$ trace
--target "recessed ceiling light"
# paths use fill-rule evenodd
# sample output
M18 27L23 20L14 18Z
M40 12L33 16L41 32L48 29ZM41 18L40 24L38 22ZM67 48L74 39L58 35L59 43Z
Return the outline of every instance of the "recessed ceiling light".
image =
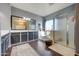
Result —
M51 6L55 3L49 3L49 6Z

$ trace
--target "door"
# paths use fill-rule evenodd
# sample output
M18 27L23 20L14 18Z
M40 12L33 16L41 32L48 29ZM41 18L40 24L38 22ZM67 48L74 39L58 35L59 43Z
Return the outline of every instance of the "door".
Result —
M38 32L33 32L34 39L33 37L34 41L36 39L38 39Z
M21 35L21 40L22 42L26 42L27 40L27 32L22 32Z
M28 34L29 38L28 37L29 41L33 40L33 32L29 32Z
M79 4L76 4L76 8L75 6L76 11L76 15L75 19L76 17L75 29L75 41L74 39L76 48L76 53L75 54L79 56Z
M11 33L11 44L15 44L20 42L20 33Z

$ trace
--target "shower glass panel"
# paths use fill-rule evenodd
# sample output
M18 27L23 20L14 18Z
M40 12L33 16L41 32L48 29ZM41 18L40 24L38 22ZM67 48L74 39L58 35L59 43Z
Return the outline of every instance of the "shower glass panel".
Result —
M67 27L66 27L66 22L67 22L66 19L64 16L60 16L55 18L54 20L55 20L55 25L57 25L58 28L57 30L54 30L54 33L55 33L55 41L56 41L56 43L62 44L60 44L66 46L66 43L67 43L67 29L66 29ZM57 24L56 21L57 21ZM58 20L58 21L57 20ZM56 27L56 26L55 26Z
M68 17L67 23L68 25L68 33L69 37L68 35L69 39L69 45L67 45L71 48L75 49L74 40L74 34L75 22L74 13L72 12Z
M55 21L55 23L53 24L57 25L58 25L58 29L54 31L55 35L55 39L56 43L63 45L67 47L75 49L74 42L74 32L75 24L74 13L72 11L70 14L68 13L61 15L63 16L58 16L54 19ZM56 24L56 20L58 20L57 24ZM56 27L56 26L55 25L55 27Z
M53 31L53 34L52 37L53 37L54 43L62 45L66 47L72 48L75 49L75 45L74 45L74 28L75 28L75 5L73 5L65 9L62 10L63 11L57 12L56 14L54 14L48 17L48 19L51 19L51 20L46 20L46 24L45 25L46 26L45 30L52 30ZM52 16L52 17L51 17ZM47 24L47 25L46 25Z

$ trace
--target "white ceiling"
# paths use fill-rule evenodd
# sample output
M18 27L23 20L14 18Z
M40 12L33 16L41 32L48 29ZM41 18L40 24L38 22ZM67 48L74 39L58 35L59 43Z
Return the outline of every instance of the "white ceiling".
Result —
M51 3L53 4L47 3L11 3L11 5L15 7L29 12L42 16L46 16L50 14L60 10L69 6L73 4L69 3Z

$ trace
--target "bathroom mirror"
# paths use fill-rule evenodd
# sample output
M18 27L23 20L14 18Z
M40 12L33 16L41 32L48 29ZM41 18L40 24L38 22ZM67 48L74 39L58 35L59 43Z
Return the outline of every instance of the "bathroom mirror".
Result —
M17 16L13 16L12 14L11 19L11 29L14 30L35 30L36 28L36 20L29 18L21 17Z

